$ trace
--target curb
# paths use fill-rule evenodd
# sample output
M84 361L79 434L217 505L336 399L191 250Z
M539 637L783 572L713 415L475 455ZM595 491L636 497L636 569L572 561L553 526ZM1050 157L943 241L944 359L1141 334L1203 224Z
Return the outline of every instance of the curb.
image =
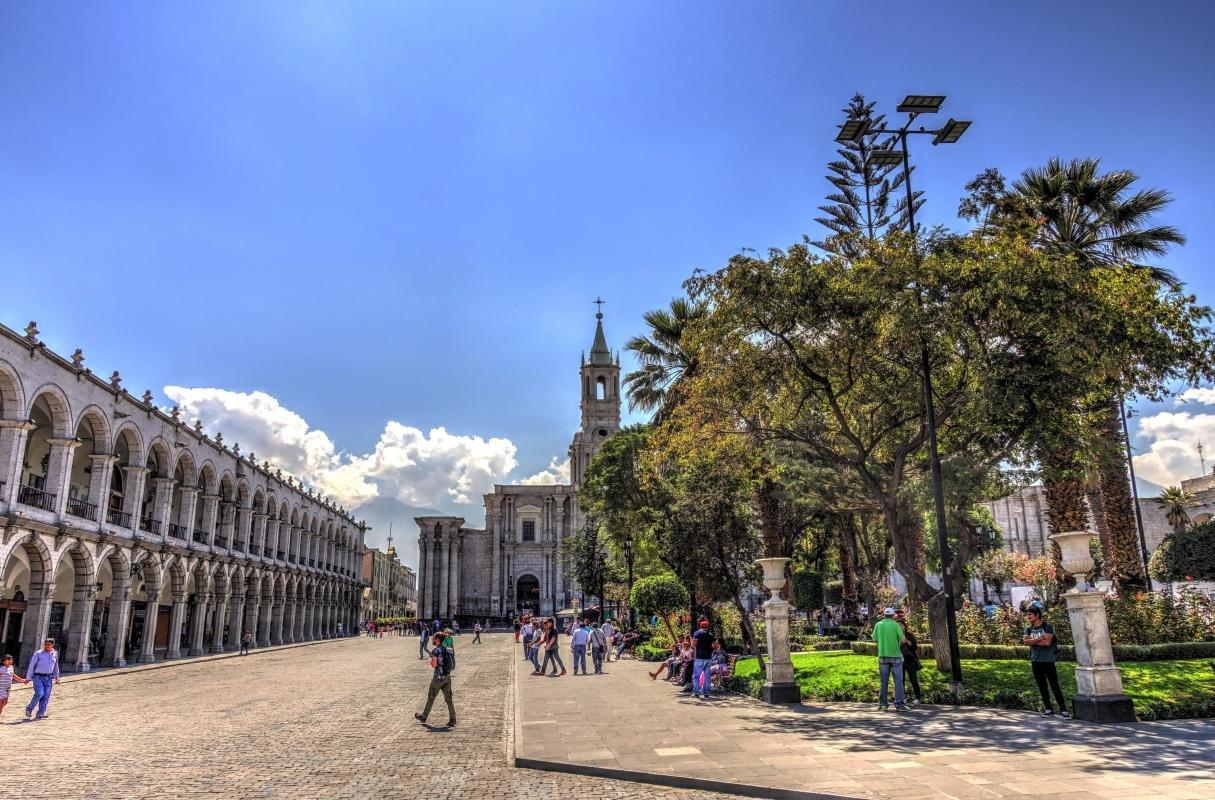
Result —
M826 794L813 791L730 782L661 773L577 764L566 762L522 757L517 754L523 742L516 660L511 658L511 696L513 700L513 720L514 734L509 745L508 760L515 768L520 768L612 779L676 788L700 790L758 798L772 798L776 800L857 800L849 796Z
M97 679L120 676L155 670L240 657L239 652L226 652L200 656L180 658L118 668L108 668L87 672L80 672L62 675L60 681L63 685ZM338 642L358 637L341 637L343 638L325 639L252 649L248 655L253 656L315 645ZM17 684L15 680L10 692L32 691L32 684Z

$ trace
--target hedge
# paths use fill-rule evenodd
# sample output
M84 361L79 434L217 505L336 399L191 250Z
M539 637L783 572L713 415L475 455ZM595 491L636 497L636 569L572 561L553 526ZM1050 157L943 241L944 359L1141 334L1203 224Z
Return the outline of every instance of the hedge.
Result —
M1113 645L1115 661L1150 661L1195 659L1215 657L1215 642L1189 642L1148 645ZM959 649L963 659L1015 660L1028 660L1030 647L1022 645L983 645L961 644ZM851 649L856 655L877 656L876 642L858 642L851 643ZM1074 647L1060 644L1056 657L1061 661L1075 661ZM919 644L919 653L922 659L934 659L933 646L929 643Z

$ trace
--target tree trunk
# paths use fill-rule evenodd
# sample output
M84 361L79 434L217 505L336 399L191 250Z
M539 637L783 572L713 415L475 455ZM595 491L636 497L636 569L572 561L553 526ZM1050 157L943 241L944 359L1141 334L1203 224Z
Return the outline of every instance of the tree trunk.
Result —
M842 605L845 621L849 624L856 624L858 620L857 593L855 565L851 549L846 541L848 534L847 530L842 528L840 532L840 550L839 554L841 567L842 589Z
M1111 563L1109 528L1106 519L1099 477L1094 475L1085 480L1085 494L1091 513L1092 520L1097 531L1102 560L1103 569L1108 571Z
M937 592L927 603L930 637L933 644L934 659L938 671L947 675L952 674L952 665L948 634L948 625L946 611L946 599L943 592Z
M1140 551L1137 526L1125 454L1125 440L1123 436L1118 398L1111 395L1103 399L1095 423L1101 449L1099 461L1101 492L1109 538L1109 575L1119 595L1127 596L1146 589L1146 583Z
M758 661L760 672L766 672L766 666L762 652L758 642L755 636L754 630L750 620L750 615L744 607L739 596L735 593L734 601L740 614L740 623L744 637L747 641L751 653L755 655Z
M1043 459L1044 493L1047 503L1048 528L1051 534L1089 529L1087 508L1084 501L1083 470L1071 449L1060 448ZM1075 581L1063 571L1061 564L1062 554L1059 545L1052 541L1050 551L1053 557L1056 571L1056 581L1059 592L1075 586ZM1044 602L1049 598L1042 598Z

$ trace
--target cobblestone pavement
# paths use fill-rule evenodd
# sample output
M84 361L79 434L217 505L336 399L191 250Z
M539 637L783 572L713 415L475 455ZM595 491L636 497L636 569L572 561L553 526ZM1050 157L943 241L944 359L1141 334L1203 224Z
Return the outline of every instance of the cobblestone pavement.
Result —
M422 704L431 673L427 662L417 660L416 638L354 639L128 674L57 685L48 720L30 723L21 717L30 693L16 690L0 721L0 746L4 748L0 795L54 798L348 798L461 798L621 798L723 798L727 795L659 788L635 783L517 769L506 762L510 736L510 655L515 653L512 636L494 633L482 646L470 645L471 637L460 637L454 685L460 724L453 730L423 728L411 716ZM431 721L444 721L447 714L440 698Z

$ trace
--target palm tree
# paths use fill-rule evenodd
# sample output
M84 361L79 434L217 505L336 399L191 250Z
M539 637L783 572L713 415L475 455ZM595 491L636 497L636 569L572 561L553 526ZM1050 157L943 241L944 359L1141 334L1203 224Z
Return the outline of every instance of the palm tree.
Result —
M1156 503L1166 511L1166 519L1176 533L1182 533L1190 523L1190 518L1186 510L1196 506L1194 494L1176 486L1171 486L1163 490L1156 499Z
M637 359L641 367L625 376L624 382L630 408L648 412L656 412L656 419L662 419L678 399L678 385L693 375L697 366L697 357L683 341L684 332L695 322L707 315L707 304L687 298L677 298L671 301L669 309L658 309L647 312L643 317L650 330L648 335L635 336L624 345Z
M1144 261L1164 254L1171 245L1185 243L1177 228L1150 224L1151 217L1170 203L1169 193L1156 189L1130 190L1139 177L1127 169L1100 174L1097 158L1063 162L1056 157L1043 168L1026 170L1011 189L1034 221L1034 243L1043 250L1057 256L1074 258L1081 264L1094 269L1128 264L1148 272L1157 285L1175 291L1182 285L1171 271ZM1092 423L1104 449L1098 464L1101 492L1110 559L1110 575L1120 593L1146 588L1126 460L1120 403L1121 374L1110 374L1107 391L1093 408ZM1069 502L1083 503L1083 493L1068 491Z

